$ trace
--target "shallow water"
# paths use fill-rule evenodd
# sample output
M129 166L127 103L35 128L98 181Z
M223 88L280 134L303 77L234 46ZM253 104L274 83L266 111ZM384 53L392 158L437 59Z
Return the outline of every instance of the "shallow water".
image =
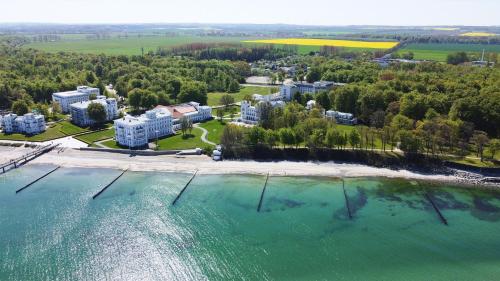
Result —
M154 172L127 172L94 201L91 197L119 174L119 170L62 168L16 195L16 190L54 168L50 166L29 165L0 176L0 280L291 280L498 280L500 273L500 192L470 190L444 184L377 178L342 179L293 177L270 177L264 194L261 211L256 211L266 177L233 175L197 175L173 207L171 203L192 175ZM423 196L427 193L448 222L447 226L441 222L430 202Z

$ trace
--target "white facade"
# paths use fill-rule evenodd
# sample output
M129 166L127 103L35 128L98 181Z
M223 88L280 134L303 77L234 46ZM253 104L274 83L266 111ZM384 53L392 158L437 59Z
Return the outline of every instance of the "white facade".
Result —
M31 135L38 134L46 130L45 117L41 115L30 113L28 113L23 116L18 116L15 114L10 114L3 116L2 121L2 126L5 133L19 133Z
M240 113L241 111L241 118L242 122L250 124L255 124L259 122L260 118L260 111L259 109L261 104L266 103L266 102L262 101L258 102L256 106L252 106L250 102L244 100L244 101L241 102ZM281 101L270 101L272 102L267 102L274 108L279 107L283 108L285 106L285 102Z
M316 101L314 100L310 100L308 101L307 101L306 105L306 109L309 110L313 109L316 105Z
M68 113L70 110L70 106L71 104L90 100L90 94L94 94L99 97L100 93L99 88L93 88L86 86L78 86L76 91L72 91L53 93L52 97L53 101L54 101L60 104L63 113Z
M305 94L309 93L310 94L315 94L321 91L329 91L336 86L341 86L345 84L341 83L337 83L328 81L318 81L313 83L299 82L295 82L289 83L282 85L280 89L280 93L283 99L283 100L290 101L296 93Z
M79 126L87 126L91 125L95 123L88 115L88 106L93 103L97 103L101 104L104 108L106 112L106 121L110 121L114 119L118 116L118 108L116 99L112 98L108 98L108 99L104 96L99 96L99 98L95 100L89 101L85 101L74 103L70 105L70 111L73 123Z
M325 115L326 115L327 118L335 119L338 124L355 125L357 124L357 118L354 118L353 114L349 113L346 113L332 110L328 110Z
M211 119L212 117L211 107L209 106L200 106L200 104L195 102L189 102L189 104L193 106L197 111L188 113L184 116L187 116L194 123L203 121Z
M201 122L206 120L210 120L212 117L212 110L210 106L200 106L199 103L195 102L189 102L187 105L191 106L195 108L195 111L188 112L181 114L184 116L188 118L193 123ZM180 118L177 118L173 119L173 130L179 130L181 129ZM185 105L179 105L174 107L182 107Z
M172 120L172 116L168 110L160 109L155 109L147 112L139 117L126 116L121 119L114 120L115 136L116 141L121 145L129 147L140 147L148 144L149 140L165 136L173 133Z
M250 102L248 101L243 100L241 103L240 112L241 110L241 116L242 122L253 124L257 123L259 120L257 112L257 108L256 106L252 106Z

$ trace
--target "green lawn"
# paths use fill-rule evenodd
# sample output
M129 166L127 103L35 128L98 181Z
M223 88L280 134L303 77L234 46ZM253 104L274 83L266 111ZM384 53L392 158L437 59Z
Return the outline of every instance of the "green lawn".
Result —
M118 149L128 149L127 147L123 147L117 144L118 143L114 140L109 140L102 143L105 146L109 148ZM95 147L97 146L93 146L91 147Z
M483 49L487 52L495 52L500 53L500 45L472 44L460 44L446 43L442 44L438 43L422 43L420 44L410 44L399 50L398 53L406 53L410 51L414 53L414 58L418 60L425 60L446 61L447 55L454 52L463 51L470 53L473 53L479 56Z
M64 137L67 136L60 130L62 126L60 123L56 123L47 128L45 132L32 136L26 136L22 134L8 134L0 133L0 139L3 140L27 141L38 142L46 141Z
M239 92L235 93L230 93L228 94L234 97L235 102L238 102L242 100L246 94L251 94L249 95L258 94L265 95L275 93L279 91L280 90L276 87L263 87L249 86L245 86L241 88ZM208 105L211 106L221 105L220 100L223 95L227 94L229 93L216 92L211 92L213 93L208 93Z
M473 158L457 157L444 157L448 160L452 162L474 166L479 167L500 167L494 163L486 158L481 163L480 159Z
M219 144L221 139L222 134L225 126L226 126L226 123L222 123L216 119L200 124L200 128L201 127L205 128L208 132L207 139L212 142Z
M109 39L95 40L91 40L84 37L76 36L72 37L64 36L62 41L50 42L36 42L25 45L25 47L37 49L49 52L61 52L59 51L98 54L103 53L109 55L141 55L141 48L144 48L144 52L152 51L156 51L158 47L162 47L167 48L192 43L213 43L217 42L232 43L238 43L244 40L251 40L251 38L243 37L215 36L176 36L154 35L146 35L138 36L138 34L134 34L126 38L119 38L115 36Z
M82 128L77 126L73 124L68 121L61 121L63 122L54 123L47 127L46 131L40 134L32 136L28 136L21 134L6 134L0 133L0 140L30 141L36 142L40 142L47 141L86 132L91 132L90 128ZM110 126L110 124L105 124L106 128Z
M91 144L95 142L111 138L113 138L115 134L114 128L110 128L105 130L77 136L76 139L77 139L84 142L88 144Z
M202 130L193 128L191 135L186 134L184 137L181 133L176 134L176 135L164 138L158 141L158 150L181 150L186 149L203 148L209 145L201 141Z
M66 121L59 122L60 126L61 124L60 131L63 133L69 136L69 135L73 135L89 131L89 129L87 128L82 128L71 123L72 122Z

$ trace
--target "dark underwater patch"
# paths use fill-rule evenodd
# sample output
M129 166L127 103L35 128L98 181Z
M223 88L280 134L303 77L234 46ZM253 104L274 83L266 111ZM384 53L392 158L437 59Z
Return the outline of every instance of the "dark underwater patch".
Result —
M440 191L436 192L430 192L431 195L436 205L439 209L463 210L468 210L471 206L463 202L457 200L454 196L454 195L449 192L443 191Z
M351 212L352 216L354 217L356 213L364 207L367 203L367 196L366 191L363 187L359 186L356 187L357 193L353 196L347 196L349 201L349 205Z
M498 207L490 203L488 198L474 196L473 200L474 208L470 211L471 215L480 220L485 221L495 222L500 221L500 207Z

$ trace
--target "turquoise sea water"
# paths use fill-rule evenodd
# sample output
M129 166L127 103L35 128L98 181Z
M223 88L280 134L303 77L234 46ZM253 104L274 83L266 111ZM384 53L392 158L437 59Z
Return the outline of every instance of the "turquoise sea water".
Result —
M260 213L257 209L265 178L261 176L219 175L197 175L175 205L170 205L191 175L154 172L127 172L97 199L91 197L119 174L119 170L61 168L18 194L16 190L54 168L50 166L28 165L0 176L0 280L500 280L500 192L476 191L442 184L378 178L345 179L344 185L353 219L348 216L341 178L270 177ZM450 225L444 225L427 199L423 195L427 191Z

